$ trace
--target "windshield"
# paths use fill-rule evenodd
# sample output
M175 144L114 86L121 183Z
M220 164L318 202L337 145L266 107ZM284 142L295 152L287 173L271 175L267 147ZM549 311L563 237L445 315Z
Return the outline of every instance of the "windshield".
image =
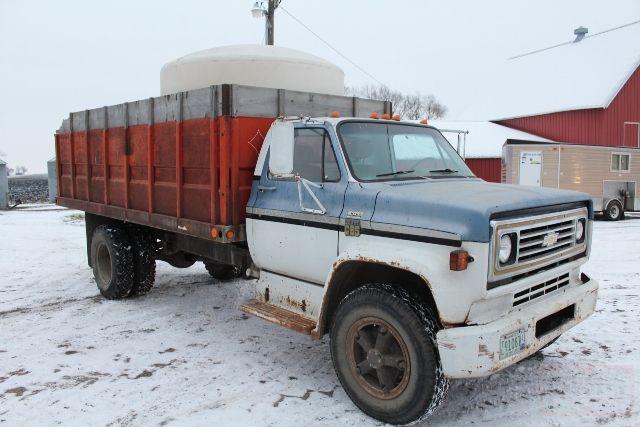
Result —
M474 176L461 158L444 137L436 130L428 127L400 124L368 122L343 122L337 130L345 149L352 172L357 179L364 181L376 181L400 179L459 177L470 177Z

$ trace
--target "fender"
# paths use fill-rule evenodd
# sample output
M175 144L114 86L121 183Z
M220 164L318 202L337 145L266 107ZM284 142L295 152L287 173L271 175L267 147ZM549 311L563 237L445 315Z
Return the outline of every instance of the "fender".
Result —
M328 297L332 287L336 285L334 277L339 268L348 262L354 261L384 265L410 272L421 278L430 291L443 324L459 324L465 321L472 302L486 296L486 286L478 287L478 283L487 283L487 263L488 243L463 242L463 248L467 249L478 262L472 263L467 271L457 272L449 271L449 254L454 248L448 246L363 235L357 238L348 238L345 249L338 255L326 280L318 321L317 332L321 329L327 314L332 309L328 305Z

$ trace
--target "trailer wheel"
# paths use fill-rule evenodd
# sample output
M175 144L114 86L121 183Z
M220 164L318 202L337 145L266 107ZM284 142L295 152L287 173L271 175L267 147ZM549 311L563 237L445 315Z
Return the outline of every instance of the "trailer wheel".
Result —
M101 225L95 229L91 243L91 258L94 277L101 294L108 299L120 299L125 298L130 294L134 281L133 252L131 242L126 232L122 229L106 225Z
M130 234L133 245L134 282L130 295L133 296L143 295L149 292L152 288L155 281L156 267L153 238L141 230L133 230Z
M610 221L617 221L621 219L623 215L623 211L621 203L617 200L612 200L608 205L605 211L605 218Z
M448 381L443 375L436 342L436 333L440 328L432 310L421 304L403 289L385 284L372 284L355 290L344 298L337 309L331 329L331 355L338 378L349 397L364 412L375 419L394 424L404 424L429 416L441 403L448 388Z
M213 262L204 262L205 267L211 277L221 280L229 280L239 276L239 273L236 267L229 265Z

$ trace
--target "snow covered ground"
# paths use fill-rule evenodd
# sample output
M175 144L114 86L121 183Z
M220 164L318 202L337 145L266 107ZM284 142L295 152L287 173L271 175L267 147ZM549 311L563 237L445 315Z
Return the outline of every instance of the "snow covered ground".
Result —
M362 414L347 398L332 369L327 338L318 341L238 312L238 306L251 292L243 280L222 284L210 278L201 264L182 271L159 262L156 288L148 296L124 301L107 301L100 297L86 262L84 227L80 214L51 206L0 213L0 424L13 425L271 425L352 425L379 424ZM584 270L600 281L601 289L597 313L538 355L485 379L453 382L447 400L429 421L434 425L490 424L495 425L639 425L640 417L640 216L618 223L596 222L592 258Z

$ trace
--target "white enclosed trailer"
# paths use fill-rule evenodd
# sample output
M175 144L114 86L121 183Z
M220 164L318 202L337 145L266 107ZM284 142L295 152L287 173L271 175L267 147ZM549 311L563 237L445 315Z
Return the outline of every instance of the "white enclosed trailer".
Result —
M503 172L506 183L542 187L566 189L587 193L593 198L594 211L603 213L608 219L615 220L621 219L626 211L640 211L640 199L638 195L638 182L640 182L640 152L638 148L600 146L555 143L537 143L509 140L503 148Z

